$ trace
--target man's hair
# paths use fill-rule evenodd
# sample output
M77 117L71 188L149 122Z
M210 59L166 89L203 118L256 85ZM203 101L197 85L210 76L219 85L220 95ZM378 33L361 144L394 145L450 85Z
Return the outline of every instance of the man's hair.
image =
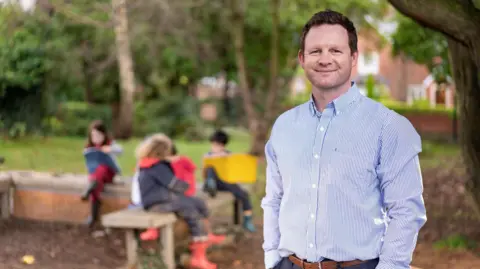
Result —
M302 31L300 47L302 53L304 53L305 45L305 39L307 35L311 28L316 27L327 24L332 25L339 25L346 29L348 34L349 42L349 46L352 54L358 51L357 42L358 42L357 33L355 27L353 23L349 18L338 12L327 9L327 10L315 13L305 25Z
M218 130L214 132L210 138L210 142L215 142L220 144L225 145L229 142L229 137L227 133L221 130Z
M148 158L157 158L162 160L171 155L172 142L170 138L164 134L159 133L153 135L149 137L139 145L136 149L136 155L137 159Z

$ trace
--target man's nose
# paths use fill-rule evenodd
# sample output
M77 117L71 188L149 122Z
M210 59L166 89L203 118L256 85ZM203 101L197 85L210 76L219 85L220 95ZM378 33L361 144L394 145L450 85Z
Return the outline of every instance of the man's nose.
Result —
M323 66L327 66L331 64L332 62L331 56L325 53L322 53L318 59L317 61L318 65Z

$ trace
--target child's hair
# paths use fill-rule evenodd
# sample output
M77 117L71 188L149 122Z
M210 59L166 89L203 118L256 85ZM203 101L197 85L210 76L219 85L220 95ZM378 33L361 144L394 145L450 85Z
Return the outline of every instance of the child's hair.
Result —
M95 146L92 140L91 136L92 130L95 130L101 132L105 137L103 144L101 146L109 145L111 142L111 137L106 126L103 122L102 120L94 120L94 121L90 123L88 130L87 139L87 147L93 147Z
M220 144L225 145L229 142L229 137L227 133L221 130L218 130L214 132L210 138L210 142L215 142Z
M178 153L178 151L175 145L176 144L172 144L171 151L172 155L177 155Z
M172 142L170 138L164 134L159 133L153 135L149 137L139 145L136 149L136 155L137 159L148 158L157 158L162 160L171 155Z

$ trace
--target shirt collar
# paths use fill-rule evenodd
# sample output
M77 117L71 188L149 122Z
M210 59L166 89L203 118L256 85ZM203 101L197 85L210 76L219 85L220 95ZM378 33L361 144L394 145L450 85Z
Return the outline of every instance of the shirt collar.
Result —
M332 101L332 102L327 105L327 109L329 107L334 109L336 115L338 115L340 112L345 110L352 102L356 100L360 93L356 83L352 82L352 86L350 87L348 91ZM318 110L315 105L314 98L313 100L313 95L311 95L309 101L309 105L310 111L312 114L312 116L321 116L321 111L318 111Z

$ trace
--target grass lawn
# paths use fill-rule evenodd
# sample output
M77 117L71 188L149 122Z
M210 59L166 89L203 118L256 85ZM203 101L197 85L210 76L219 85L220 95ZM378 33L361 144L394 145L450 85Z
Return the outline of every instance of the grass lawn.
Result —
M82 151L85 144L85 139L76 137L63 137L35 138L31 137L14 141L0 141L0 155L6 158L4 165L0 165L0 171L11 170L26 170L47 171L61 173L86 173ZM133 139L126 141L118 141L124 147L124 152L118 159L124 175L133 175L136 163L134 152L141 139ZM176 144L180 154L189 156L200 167L203 154L209 150L209 141L196 142L192 142L177 140ZM226 129L232 137L228 147L232 152L247 152L249 149L249 137L247 133L241 131ZM201 170L197 168L197 178Z
M3 165L0 165L0 170L29 170L76 173L86 173L82 152L85 142L84 138L61 137L39 138L33 138L32 137L14 141L0 141L0 156L5 157L6 161ZM443 157L454 156L459 154L459 145L438 143L427 140L423 140L423 151L420 156L423 169L437 165L442 161ZM176 143L180 153L188 156L192 158L200 168L202 155L209 150L209 141L195 142L191 142L179 140ZM119 141L124 148L124 154L118 158L124 175L132 175L136 164L134 156L134 151L141 139L132 139L127 141ZM231 142L228 148L234 152L246 152L249 148L250 138L248 133L229 128L228 131L231 135ZM197 169L197 178L199 178L200 169Z
M456 144L448 143L442 143L434 142L427 140L422 140L422 153L420 153L420 158L422 170L423 169L435 167L441 164L446 158L454 156L460 156L460 146Z

